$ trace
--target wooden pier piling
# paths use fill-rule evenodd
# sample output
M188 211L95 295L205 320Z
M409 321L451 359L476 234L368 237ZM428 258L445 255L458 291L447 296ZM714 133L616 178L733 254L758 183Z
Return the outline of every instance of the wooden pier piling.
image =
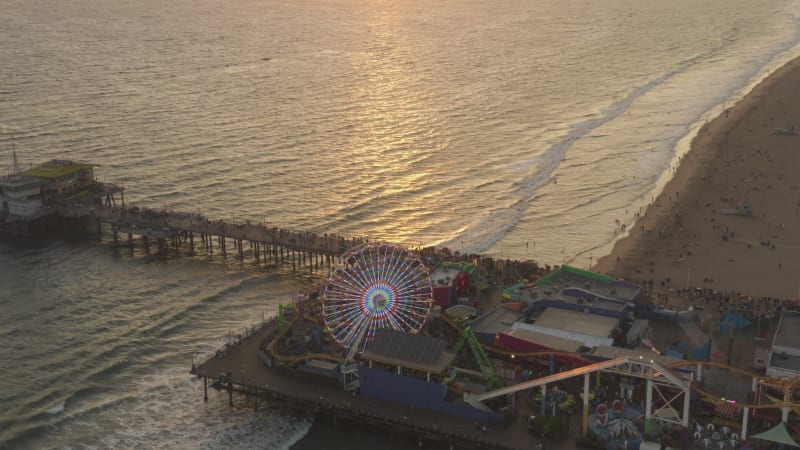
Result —
M353 246L362 244L366 240L358 239L346 239L340 236L326 234L321 236L307 231L293 231L249 222L229 224L221 220L212 221L199 215L159 210L132 211L114 206L108 207L98 205L93 208L59 211L65 219L84 224L85 229L102 240L105 233L114 246L120 246L120 233L127 233L127 244L130 249L135 249L134 237L142 239L142 248L149 254L152 240L156 243L158 254L167 256L173 248L178 254L185 248L188 255L196 255L195 234L199 235L200 248L210 255L214 254L214 238L223 256L228 257L229 238L233 244L236 254L241 262L250 257L257 263L276 265L290 264L293 271L307 267L310 272L317 270L324 264L331 265L333 260ZM245 251L245 240L250 250Z
M279 321L273 318L238 340L230 342L213 357L193 368L192 373L208 382L223 395L227 391L229 405L233 406L233 391L239 392L246 402L253 401L254 411L264 404L282 411L292 411L299 415L329 421L336 429L349 429L366 426L386 431L392 435L427 445L432 442L439 448L511 450L532 448L539 438L531 433L524 421L514 421L504 428L486 432L486 427L479 428L470 420L416 407L347 392L335 383L328 383L301 371L263 362L243 366L243 362L257 360L263 345L279 333ZM234 377L230 374L241 369L241 376ZM208 392L204 389L204 400Z

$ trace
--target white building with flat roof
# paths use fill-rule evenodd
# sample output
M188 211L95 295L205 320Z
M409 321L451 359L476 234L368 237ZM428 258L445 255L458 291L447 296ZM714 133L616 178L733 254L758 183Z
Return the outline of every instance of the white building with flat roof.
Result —
M539 316L533 324L519 322L513 323L512 330L521 329L525 330L580 342L587 348L592 348L602 345L612 346L614 341L612 336L619 323L618 319L586 313L554 308L548 308Z
M768 364L766 370L766 375L773 377L794 379L800 376L800 312L784 310L781 314L779 324L774 336Z

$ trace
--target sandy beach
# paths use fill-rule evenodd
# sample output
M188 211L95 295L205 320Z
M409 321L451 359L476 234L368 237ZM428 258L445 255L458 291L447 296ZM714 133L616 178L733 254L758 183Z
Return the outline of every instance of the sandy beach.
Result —
M800 59L795 59L769 76L740 101L703 126L659 197L655 198L628 229L629 234L617 242L610 255L600 258L591 270L635 280L653 281L654 291L669 292L689 286L737 292L747 296L790 298L800 297L800 153L800 136L793 128L800 128Z

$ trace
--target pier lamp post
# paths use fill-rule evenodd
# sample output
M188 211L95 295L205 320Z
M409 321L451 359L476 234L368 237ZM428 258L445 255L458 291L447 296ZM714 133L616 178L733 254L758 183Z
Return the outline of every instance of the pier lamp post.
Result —
M687 266L687 279L686 288L688 292L690 281L690 267Z
M727 332L728 330L728 346L727 365L729 366L731 365L732 355L734 340L734 333L733 326L729 326Z

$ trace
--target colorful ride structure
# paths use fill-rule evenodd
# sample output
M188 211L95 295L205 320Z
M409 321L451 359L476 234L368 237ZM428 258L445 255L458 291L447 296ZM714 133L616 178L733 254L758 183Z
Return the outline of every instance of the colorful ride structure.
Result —
M461 338L455 348L455 354L458 355L465 341L470 348L483 375L487 383L491 387L500 387L501 384L495 367L484 350L471 328L467 327L464 330Z
M384 244L365 244L349 251L342 256L330 276L325 287L322 306L324 323L337 343L349 351L340 366L344 388L353 392L359 388L358 364L355 359L357 353L363 353L374 337L376 330L386 328L413 334L421 330L430 312L433 300L433 289L428 269L415 254L396 246Z
M323 314L326 327L337 342L344 348L349 349L355 346L363 353L379 328L388 328L409 333L416 333L421 330L431 310L433 293L429 270L415 254L396 246L385 244L366 244L349 251L342 256L330 276L324 289Z

